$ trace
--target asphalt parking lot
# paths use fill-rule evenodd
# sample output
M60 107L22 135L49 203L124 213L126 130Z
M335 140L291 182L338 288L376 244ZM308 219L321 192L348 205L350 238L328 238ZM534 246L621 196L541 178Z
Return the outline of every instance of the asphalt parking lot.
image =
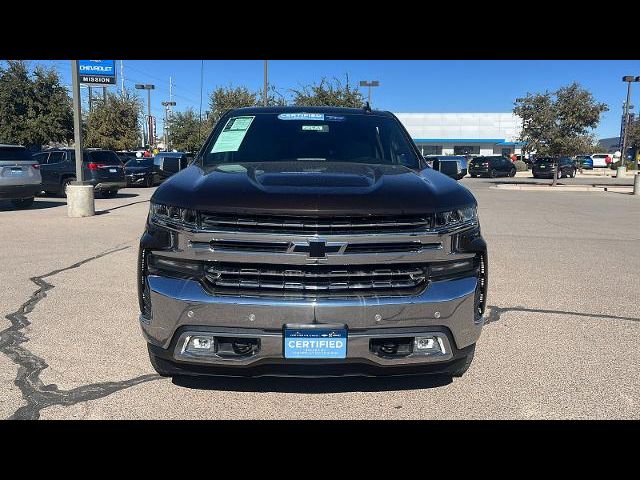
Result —
M257 378L165 379L154 374L138 324L138 308L135 283L137 243L144 225L152 189L124 189L116 199L96 199L97 216L81 219L67 218L64 198L39 197L31 210L19 211L0 201L0 354L0 418L83 419L485 419L640 418L640 302L640 197L611 192L536 192L491 189L493 180L464 178L462 182L477 196L483 233L489 245L490 277L486 324L477 347L474 363L463 378L452 380L429 377L307 379Z

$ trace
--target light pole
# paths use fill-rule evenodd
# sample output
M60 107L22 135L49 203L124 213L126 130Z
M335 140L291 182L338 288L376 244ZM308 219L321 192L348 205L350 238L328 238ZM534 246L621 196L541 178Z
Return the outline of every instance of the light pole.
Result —
M265 107L268 106L268 60L264 60L264 88L263 99L263 103Z
M623 175L626 170L625 164L626 158L627 136L628 129L629 125L629 112L631 89L631 82L640 82L640 76L625 76L621 78L623 82L627 82L628 86L627 93L627 97L625 105L624 118L624 131L622 140L622 144L621 159L619 167L618 165L616 176L620 178L622 173ZM633 163L635 166L635 161Z
M169 107L175 106L177 102L173 101L163 101L162 104L165 108L165 114L163 130L164 130L164 139L165 151L169 151L168 138L168 130L167 123Z
M373 81L360 81L359 84L362 87L368 87L368 103L370 107L371 105L371 87L378 87L379 85L379 81L375 80Z
M151 84L135 84L135 88L141 90L147 90L148 94L147 111L148 109L147 124L147 143L151 149L151 127L150 129L151 121L151 106L150 108L151 100L151 90L155 89L155 85Z

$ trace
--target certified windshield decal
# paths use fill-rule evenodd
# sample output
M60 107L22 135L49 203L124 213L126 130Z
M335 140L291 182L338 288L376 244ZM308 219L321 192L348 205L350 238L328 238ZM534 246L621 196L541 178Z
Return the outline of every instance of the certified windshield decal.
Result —
M218 137L210 153L231 152L237 152L246 134L249 129L254 118L254 116L243 116L241 117L233 117L228 120L219 136Z
M283 113L278 115L278 119L283 120L295 120L320 121L324 121L326 115L317 113Z

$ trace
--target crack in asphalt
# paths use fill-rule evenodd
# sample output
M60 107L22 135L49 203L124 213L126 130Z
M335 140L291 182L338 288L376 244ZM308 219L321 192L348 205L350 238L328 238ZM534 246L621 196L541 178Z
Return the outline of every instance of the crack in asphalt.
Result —
M632 317L627 317L604 314L581 313L581 312L544 309L538 309L522 307L500 307L488 305L490 312L486 318L484 324L485 325L499 321L503 313L510 312L523 312L540 313L578 316L590 318L598 318L616 320L622 320L640 322L640 318Z
M44 279L65 271L77 268L87 263L113 253L124 250L131 247L126 246L115 248L75 263L69 266L55 270L39 276L32 277L29 279L39 287L15 312L8 314L5 318L11 323L10 327L0 331L0 351L12 360L19 368L14 382L20 389L27 404L18 409L8 419L39 419L41 410L52 405L70 406L80 402L98 399L141 383L162 378L154 374L142 375L131 379L115 382L101 382L82 386L68 390L60 390L56 384L45 385L40 378L41 372L49 366L44 359L36 355L21 345L29 340L22 330L32 324L27 317L35 308L38 303L47 296L46 292L55 287Z

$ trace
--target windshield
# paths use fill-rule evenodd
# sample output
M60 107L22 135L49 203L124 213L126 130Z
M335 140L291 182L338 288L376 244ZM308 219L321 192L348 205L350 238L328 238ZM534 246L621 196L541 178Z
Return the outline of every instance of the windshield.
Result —
M149 167L153 166L154 162L152 158L135 158L126 162L125 167Z
M203 158L204 165L227 163L289 161L330 161L378 164L397 164L415 168L420 166L418 157L396 118L367 114L282 113L257 113L259 114L231 116L217 127L205 148Z
M121 165L121 161L114 151L90 151L84 153L83 161L87 162L96 163L106 165Z

